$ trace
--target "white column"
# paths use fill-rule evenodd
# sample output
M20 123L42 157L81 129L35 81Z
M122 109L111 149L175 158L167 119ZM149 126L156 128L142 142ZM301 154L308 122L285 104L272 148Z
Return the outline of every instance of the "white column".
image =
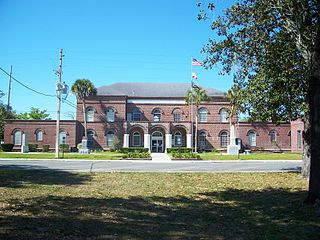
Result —
M124 148L128 148L129 146L129 134L124 134L123 142L123 146Z
M186 134L186 138L187 144L186 142L187 148L191 148L192 146L192 134Z
M236 126L232 125L230 127L230 145L235 145L236 144L235 141L235 127Z
M148 148L150 153L150 134L144 134L144 148Z
M167 152L167 149L172 147L172 134L165 134L165 139L166 137L165 141L166 139L165 146L165 152Z
M28 153L29 151L28 145L27 134L25 133L23 133L22 136L21 152L22 153Z

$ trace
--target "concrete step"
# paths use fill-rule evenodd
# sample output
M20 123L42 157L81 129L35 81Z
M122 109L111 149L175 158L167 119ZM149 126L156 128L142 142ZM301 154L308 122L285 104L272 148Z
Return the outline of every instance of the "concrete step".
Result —
M151 153L151 155L152 161L163 162L170 162L171 160L171 158L165 153Z

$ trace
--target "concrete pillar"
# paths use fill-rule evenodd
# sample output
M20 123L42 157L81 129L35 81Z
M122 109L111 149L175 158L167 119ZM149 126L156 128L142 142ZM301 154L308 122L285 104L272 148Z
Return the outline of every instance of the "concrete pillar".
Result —
M172 134L165 134L165 152L167 152L167 149L172 147Z
M123 143L123 148L128 148L129 146L129 134L124 134Z
M186 134L186 142L187 148L192 148L192 134Z
M150 134L144 134L144 148L148 148L150 153Z
M232 125L230 127L230 145L236 145L235 138L235 127L236 126Z
M23 133L22 136L21 152L22 153L27 153L29 152L28 143L27 134L25 133Z

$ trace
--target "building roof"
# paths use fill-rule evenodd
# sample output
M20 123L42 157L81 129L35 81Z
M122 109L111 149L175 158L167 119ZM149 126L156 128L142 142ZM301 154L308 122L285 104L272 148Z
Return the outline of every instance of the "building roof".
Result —
M107 85L97 88L97 95L107 95L135 97L185 97L187 93L191 86L190 84L186 83L162 83L140 82L121 82ZM208 95L213 97L217 96L221 97L224 96L224 92L211 88L205 88Z

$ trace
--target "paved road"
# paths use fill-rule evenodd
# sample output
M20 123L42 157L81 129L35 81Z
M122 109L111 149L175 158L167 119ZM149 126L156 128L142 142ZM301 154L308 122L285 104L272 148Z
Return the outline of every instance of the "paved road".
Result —
M0 158L0 170L4 169L51 170L86 172L300 172L303 161L298 160L280 161L282 160L271 161L273 160L261 161L263 160L255 161L188 161L156 162L148 161L139 161L113 160L107 161L67 160L1 160Z

